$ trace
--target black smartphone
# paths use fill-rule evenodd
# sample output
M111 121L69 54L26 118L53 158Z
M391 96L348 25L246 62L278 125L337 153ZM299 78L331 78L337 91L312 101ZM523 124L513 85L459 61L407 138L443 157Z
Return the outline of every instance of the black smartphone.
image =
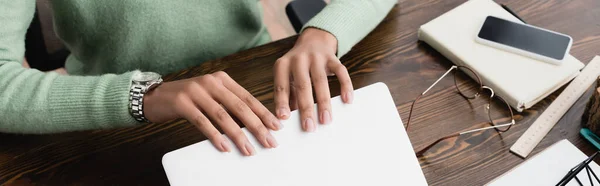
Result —
M492 16L488 16L482 26L476 38L477 42L506 51L515 53L536 59L542 61L554 64L560 65L562 61L569 52L572 42L572 38L567 35L545 29L522 23L514 22Z

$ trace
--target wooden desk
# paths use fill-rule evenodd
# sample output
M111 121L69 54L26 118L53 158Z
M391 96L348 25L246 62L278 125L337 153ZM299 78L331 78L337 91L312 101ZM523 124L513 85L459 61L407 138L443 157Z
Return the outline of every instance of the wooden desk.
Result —
M13 185L63 185L67 183L77 185L166 185L167 181L161 165L161 157L165 153L205 139L193 126L184 121L175 121L167 123L147 125L134 128L79 132L50 135L28 135L0 134L0 184ZM409 104L428 86L451 66L451 62L427 45L417 41L417 29L421 25L464 2L464 0L405 0L394 8L380 25L341 60L348 67L356 89L380 81L385 82L390 88L399 112L403 119L407 118ZM554 93L531 109L517 115L518 125L501 136L491 131L476 134L443 143L436 147L428 157L419 160L430 185L481 185L524 161L507 150L524 131L558 94ZM571 35L574 41L571 53L585 64L600 53L600 0L539 0L535 1L499 0L513 9L529 23ZM423 99L416 111L416 118L408 134L415 148L422 148L437 137L470 128L485 125L484 100L472 102L472 108L455 92L451 78L446 78ZM169 75L164 79L171 80L192 77L220 70L224 70L271 109L273 109L273 88L272 66L275 60L291 48L296 38L292 37L205 63L197 67ZM585 103L591 94L591 88L565 116L534 151L535 154L560 139L567 138L586 153L591 153L594 148L579 136L578 131ZM335 79L331 79L332 94L337 95L339 86Z

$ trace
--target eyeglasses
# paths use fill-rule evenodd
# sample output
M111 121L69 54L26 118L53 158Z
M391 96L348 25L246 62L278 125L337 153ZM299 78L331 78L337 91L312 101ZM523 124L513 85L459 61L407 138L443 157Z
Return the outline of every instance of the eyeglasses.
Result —
M465 131L442 137L432 143L421 150L416 152L416 156L422 156L427 151L442 141L460 136L466 134L472 133L485 130L494 129L498 132L501 133L508 131L515 123L513 111L508 103L501 98L495 95L492 88L483 85L479 76L474 71L467 67L463 66L453 66L447 71L428 88L414 100L410 108L406 129L408 131L415 105L423 95L427 93L430 90L439 82L451 72L455 69L454 76L454 83L456 88L461 96L468 100L473 100L480 96L484 89L491 92L488 103L485 108L488 114L489 122L491 126ZM478 83L477 86L471 86L459 85L459 80L468 78L469 76ZM495 108L499 106L492 107L492 102L495 97L500 101L500 108ZM506 112L509 112L509 118L506 117Z
M574 167L561 179L557 185L558 186L562 186L567 185L574 177L576 181L580 186L583 186L583 184L579 178L577 177L578 173L584 169L585 169L587 173L587 175L590 185L594 186L594 181L592 180L592 176L594 177L596 182L600 184L600 180L589 166L589 163L593 161L593 160L599 153L600 152L596 152L585 160Z

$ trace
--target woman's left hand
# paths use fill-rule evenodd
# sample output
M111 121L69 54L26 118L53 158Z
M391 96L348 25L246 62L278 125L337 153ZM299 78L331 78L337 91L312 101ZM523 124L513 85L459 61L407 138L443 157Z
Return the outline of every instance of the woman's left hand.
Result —
M275 89L276 116L281 119L287 119L290 115L290 108L296 107L300 110L301 122L302 128L306 131L313 132L316 128L317 117L319 123L324 124L331 122L332 119L330 99L331 95L329 89L327 75L336 75L340 82L341 86L341 97L344 103L351 103L353 98L353 86L346 67L342 64L336 56L337 44L337 39L331 34L325 31L314 28L306 28L299 37L294 47L287 53L276 61L274 69L275 79ZM316 97L318 110L318 117L314 116L313 106ZM315 99L312 93L314 85Z

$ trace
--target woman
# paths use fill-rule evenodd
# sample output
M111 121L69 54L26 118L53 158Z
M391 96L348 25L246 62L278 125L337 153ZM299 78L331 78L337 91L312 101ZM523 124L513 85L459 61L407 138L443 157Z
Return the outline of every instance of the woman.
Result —
M267 129L276 130L282 128L278 119L288 119L290 112L290 95L297 95L296 103L300 110L303 130L314 131L317 122L324 124L331 121L330 95L326 76L333 73L341 80L341 93L344 103L352 102L352 85L346 68L337 60L381 21L394 4L396 0L334 0L305 26L293 48L274 63L276 115L271 114L262 104L224 72L220 72L177 81L160 83L160 75L197 65L201 62L216 58L269 42L269 36L262 22L259 2L254 0L175 0L171 1L157 0L88 1L66 0L52 0L56 32L72 53L68 58L65 67L70 76L42 72L22 67L25 33L34 13L35 0L0 0L0 104L0 132L17 133L53 133L80 130L133 126L148 122L158 123L178 118L185 118L197 127L213 144L219 151L227 152L233 148L214 126L219 125L244 155L252 155L255 149L227 111L237 116L261 144L267 148L277 147L277 142ZM314 99L318 105L318 115L312 115ZM312 96L313 86L316 97Z

